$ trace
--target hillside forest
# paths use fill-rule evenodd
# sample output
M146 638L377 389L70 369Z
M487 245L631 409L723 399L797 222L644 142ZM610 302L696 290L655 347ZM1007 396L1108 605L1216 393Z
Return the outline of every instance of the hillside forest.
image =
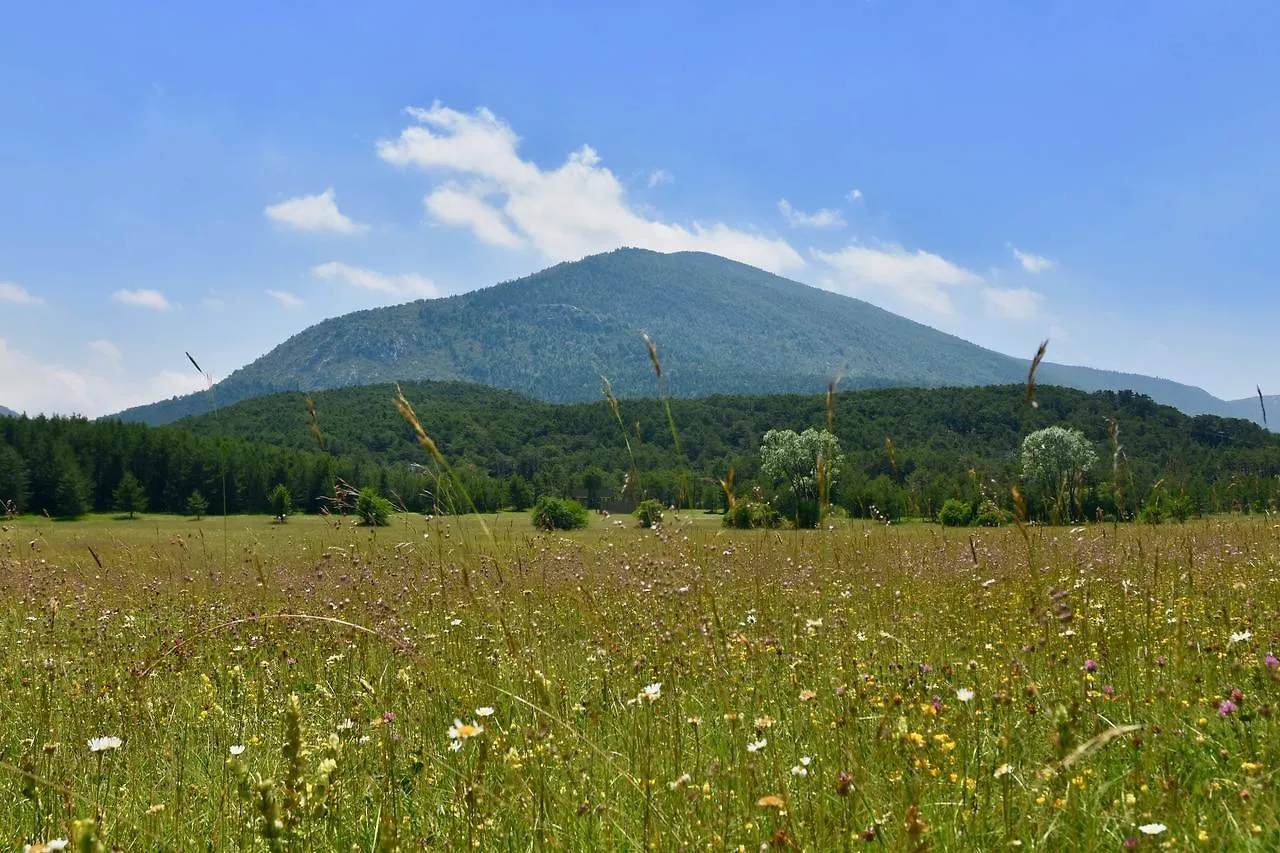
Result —
M212 511L236 513L271 511L274 487L284 484L298 512L336 511L334 486L371 487L405 511L424 512L523 510L541 496L573 496L592 507L626 507L643 498L711 511L724 511L727 485L741 498L770 502L789 518L788 493L761 471L760 444L770 429L832 428L844 456L838 479L830 484L830 502L855 518L935 517L948 499L965 503L975 516L984 505L998 507L1006 517L1049 518L1049 498L1023 486L1021 508L1010 487L1020 482L1019 444L1028 433L1056 424L1078 430L1094 448L1096 460L1083 475L1072 518L1125 518L1273 510L1280 496L1280 438L1249 422L1204 415L1191 418L1136 394L1039 387L1035 408L1026 404L1024 387L863 390L826 395L732 396L670 400L670 422L659 399L620 400L616 417L608 402L557 405L471 384L422 382L401 386L451 470L445 471L422 450L410 426L391 405L392 385L364 386L316 393L314 430L304 394L288 393L259 398L167 427L67 418L0 418L0 498L22 511L61 516L129 509L195 514L203 500Z

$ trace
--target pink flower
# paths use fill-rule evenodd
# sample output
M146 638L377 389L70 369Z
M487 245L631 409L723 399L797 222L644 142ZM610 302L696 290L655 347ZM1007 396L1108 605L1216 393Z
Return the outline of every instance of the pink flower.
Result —
M1092 659L1087 659L1084 663L1083 668L1085 672L1091 673L1097 670L1097 662Z
M1236 704L1229 699L1223 701L1219 704L1218 711L1218 715L1221 717L1226 717L1235 712L1238 708Z

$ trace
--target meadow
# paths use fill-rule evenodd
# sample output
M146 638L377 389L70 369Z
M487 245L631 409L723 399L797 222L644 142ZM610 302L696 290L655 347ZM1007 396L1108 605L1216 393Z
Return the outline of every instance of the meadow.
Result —
M57 523L26 517L0 526L0 625L9 639L0 652L0 843L10 848L99 850L766 849L850 850L1141 849L1277 850L1280 846L1277 607L1280 600L1280 525L1270 518L1218 517L1175 526L1111 525L953 530L844 521L822 530L724 531L713 516L670 514L656 531L596 515L587 531L541 534L520 514L442 520L403 515L379 530L319 517L186 520L164 516Z

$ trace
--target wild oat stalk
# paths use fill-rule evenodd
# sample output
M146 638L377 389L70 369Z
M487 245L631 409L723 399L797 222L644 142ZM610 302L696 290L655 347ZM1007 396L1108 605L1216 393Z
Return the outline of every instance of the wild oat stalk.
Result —
M227 508L226 465L226 453L225 436L221 435L219 412L216 397L215 385L212 377L212 373L204 371L189 352L183 352L193 366L205 379L214 417L215 430L223 440L220 447L220 462L222 509L224 540L224 550L223 571L227 572L229 561L229 538Z
M664 408L676 452L680 461L681 469L681 477L680 494L676 504L680 507L680 498L687 497L688 482L687 462L679 436L666 389L660 360L654 343L647 333L642 333L657 380L660 398Z
M619 401L613 391L609 379L602 374L601 378L603 383L602 391L608 402L620 430L630 460L630 469L627 489L631 494L633 500L637 499L638 483L638 473L635 458L626 428L621 418Z
M1048 340L1046 338L1040 345L1031 363L1028 373L1026 383L1026 401L1033 408L1038 408L1038 402L1034 399L1035 387L1035 374L1047 351Z
M393 403L400 414L412 427L419 443L433 460L446 472L453 486L464 498L477 518L484 533L493 542L494 536L465 487L427 432L397 383L395 396Z

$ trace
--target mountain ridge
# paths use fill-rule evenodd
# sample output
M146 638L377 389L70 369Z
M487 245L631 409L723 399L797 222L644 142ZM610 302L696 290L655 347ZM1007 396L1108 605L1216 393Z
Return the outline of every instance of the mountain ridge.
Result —
M458 295L360 311L324 320L302 331L216 384L219 406L280 391L310 391L382 382L432 379L471 382L514 391L552 403L598 399L604 375L619 396L653 396L658 389L640 334L653 336L669 393L683 397L717 394L766 394L814 391L840 376L840 388L971 386L1025 381L1029 361L998 353L856 299L805 285L714 255L690 252L666 254L636 249L621 249L550 267L532 275ZM1086 390L1133 390L1192 414L1234 415L1243 410L1196 387L1152 377L1047 363L1039 367L1038 381ZM211 410L210 396L202 392L123 411L112 417L161 424Z

